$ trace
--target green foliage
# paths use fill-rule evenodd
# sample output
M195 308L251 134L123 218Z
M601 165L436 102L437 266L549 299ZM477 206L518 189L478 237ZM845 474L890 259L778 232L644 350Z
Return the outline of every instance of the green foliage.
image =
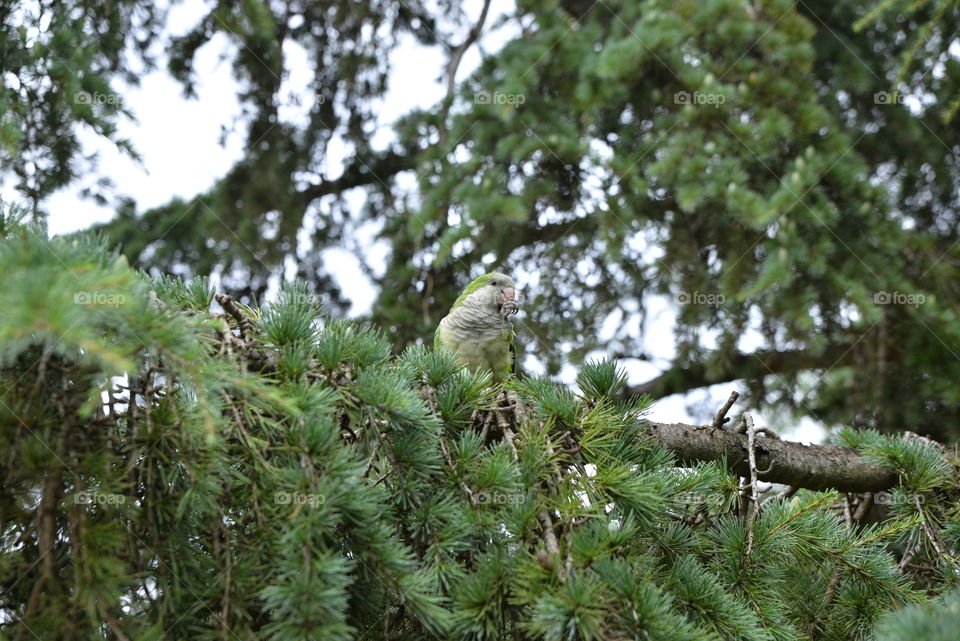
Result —
M877 625L874 637L875 641L913 641L917 639L928 641L953 641L960 626L960 590L954 590L936 599L921 605L885 614Z
M745 485L718 462L681 467L645 428L650 399L617 394L626 374L611 361L589 363L577 374L578 392L537 376L494 385L489 376L457 368L454 354L414 344L395 357L382 329L328 318L307 283L285 283L275 301L256 308L224 302L224 314L211 309L210 282L147 277L92 234L48 240L43 231L3 216L7 236L1 240L0 383L0 635L3 639L176 639L501 640L862 641L947 625L956 607L956 594L935 600L959 581L960 525L955 473L945 450L921 438L846 430L843 441L901 474L902 483L872 519L848 520L851 496L802 490L788 499L772 496L750 505ZM926 602L940 609L905 609ZM910 613L901 622L890 611Z
M97 174L95 159L82 154L79 130L84 127L116 145L120 151L138 158L129 141L119 135L118 124L134 116L125 105L125 97L116 89L118 79L135 85L139 81L129 54L135 50L141 69L151 70L155 64L148 50L162 28L166 11L154 3L137 0L123 0L107 3L82 0L75 2L6 4L0 11L0 116L0 168L16 177L16 188L36 219L42 218L44 199L89 171ZM107 176L99 176L94 187L83 190L104 204L112 182Z
M908 434L892 437L882 435L873 430L860 430L844 429L837 436L844 445L860 450L864 457L879 464L895 470L901 475L901 483L907 489L916 492L923 492L952 483L954 476L954 469L939 449L931 446L929 442L912 434Z
M176 307L188 309L199 312L207 311L214 297L215 293L207 277L198 277L188 281L173 277L165 276L160 276L154 279L152 286L157 293L158 299L171 301Z
M307 283L299 281L285 285L280 290L277 305L269 307L263 315L261 321L261 327L269 345L281 347L295 343L313 343L316 338L315 322L322 308L316 300Z
M544 378L533 377L524 379L516 379L509 384L522 400L529 402L534 408L540 418L553 421L562 426L572 426L576 418L578 403L575 395L564 386Z
M895 437L885 436L871 430L857 431L845 428L839 435L841 442L860 451L863 457L898 472L901 484L890 492L879 495L889 512L890 520L899 519L902 524L898 537L904 542L907 556L921 550L933 552L934 568L945 585L953 585L960 581L960 558L954 553L945 550L952 548L956 540L952 534L960 529L960 514L956 502L957 482L955 460L950 460L942 447L912 433ZM943 534L935 533L942 529Z
M912 39L909 48L903 52L901 65L898 69L892 91L896 96L908 80L908 76L921 60L929 56L948 66L954 73L957 67L957 58L944 55L944 44L951 41L950 33L955 33L955 26L960 15L960 5L954 0L940 0L932 2L908 2L901 0L882 0L854 24L855 31L861 31L866 27L877 22L883 14L897 15L901 23L907 22ZM949 124L960 109L960 93L953 85L953 95L942 91L950 88L949 82L942 82L942 76L926 79L922 77L928 84L923 88L937 94L946 93L941 115L943 122Z
M581 368L577 378L577 385L586 397L596 399L615 399L627 381L626 374L610 361L599 361L597 362L588 362Z

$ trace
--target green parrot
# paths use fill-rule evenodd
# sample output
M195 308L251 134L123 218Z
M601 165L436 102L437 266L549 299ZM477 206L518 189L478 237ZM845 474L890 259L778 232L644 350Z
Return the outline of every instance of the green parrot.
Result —
M515 332L508 317L519 310L513 279L501 273L493 272L478 277L467 286L456 300L447 315L440 322L435 334L435 348L448 348L457 353L461 361L473 372L483 369L491 370L496 381L504 381L513 370Z

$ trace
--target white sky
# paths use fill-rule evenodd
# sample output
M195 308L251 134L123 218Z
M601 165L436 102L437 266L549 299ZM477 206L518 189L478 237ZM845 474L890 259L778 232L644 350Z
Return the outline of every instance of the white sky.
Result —
M101 173L112 178L120 193L134 197L139 212L167 203L172 197L192 198L222 178L243 153L243 135L234 131L220 144L222 127L230 128L241 111L229 60L224 58L232 46L221 33L199 50L195 62L197 99L184 99L181 86L166 73L166 59L161 55L158 70L142 76L140 87L116 86L118 94L138 120L119 124L119 136L129 138L144 160L140 165L88 130L80 133L85 153L98 152ZM379 116L380 129L373 137L377 147L385 147L394 137L388 125L413 108L434 106L446 92L439 78L446 58L441 47L423 47L408 37L393 54L389 90ZM649 321L642 330L651 361L624 360L632 384L655 377L674 355L672 330L675 317L675 303L670 299L655 297L647 301ZM84 183L80 181L47 200L50 234L69 233L112 218L113 210L77 196ZM649 417L662 422L692 422L708 420L704 412L713 413L740 384L731 383L659 400ZM376 294L369 281L361 274L358 258L344 248L324 251L325 263L341 286L352 296L351 316L368 312ZM285 51L290 72L281 91L303 95L309 73L305 53L294 44ZM186 0L171 9L168 34L181 35L200 18L209 2ZM497 17L513 8L511 0L494 0L482 44L488 54L517 33L513 24L491 33L489 26L497 24ZM826 435L818 422L804 416L795 429L785 429L782 436L806 442L822 442ZM329 178L337 176L342 166L344 146L332 144L324 170ZM475 45L462 60L457 80L467 77L479 63L481 54ZM572 382L576 371L568 365L559 376L565 382ZM300 115L293 108L280 114L284 120L296 121ZM470 17L479 15L481 1L468 3ZM3 190L5 200L16 199L8 184ZM752 349L757 341L748 337L741 349ZM382 259L386 252L383 246L371 249ZM766 425L762 411L756 416L758 425ZM696 418L688 410L696 404Z

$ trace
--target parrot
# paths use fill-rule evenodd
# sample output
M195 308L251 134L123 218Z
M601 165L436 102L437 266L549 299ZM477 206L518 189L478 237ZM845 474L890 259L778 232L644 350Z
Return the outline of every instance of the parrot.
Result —
M519 308L513 279L503 273L493 272L477 277L467 286L455 301L449 312L440 322L436 330L434 343L436 348L446 348L456 353L463 364L474 373L485 368L491 371L495 381L504 381L513 370L515 336L509 316L518 312Z

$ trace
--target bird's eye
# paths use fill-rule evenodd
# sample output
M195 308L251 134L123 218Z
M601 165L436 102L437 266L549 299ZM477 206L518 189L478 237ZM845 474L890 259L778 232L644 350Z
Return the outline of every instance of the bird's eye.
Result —
M497 286L498 284L499 283L495 280L491 280L490 283L491 286Z

